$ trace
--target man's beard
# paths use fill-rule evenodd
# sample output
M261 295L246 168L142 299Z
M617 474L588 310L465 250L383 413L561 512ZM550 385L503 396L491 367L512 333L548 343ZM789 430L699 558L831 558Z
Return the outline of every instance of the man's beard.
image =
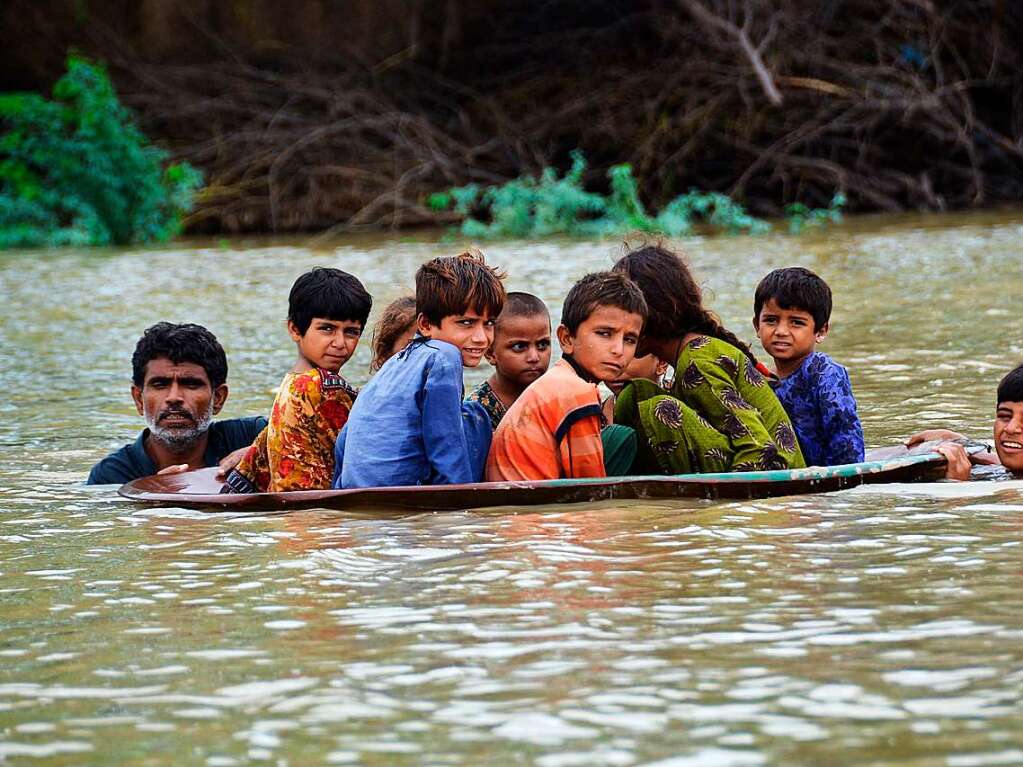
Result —
M150 431L150 435L173 453L183 453L190 449L206 432L209 428L213 417L213 401L211 400L206 412L189 428L167 428L159 425L159 418L172 413L185 415L190 418L190 414L180 409L162 411L156 418L145 409L144 415Z

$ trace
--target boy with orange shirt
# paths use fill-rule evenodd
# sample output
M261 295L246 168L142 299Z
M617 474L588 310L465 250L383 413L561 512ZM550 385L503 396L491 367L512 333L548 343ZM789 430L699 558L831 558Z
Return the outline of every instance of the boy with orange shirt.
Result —
M615 444L616 473L626 472L632 460L620 456L635 455L635 433L619 426L602 435L603 418L597 384L617 379L632 360L648 312L642 293L632 281L620 273L606 272L587 275L573 286L565 301L557 334L564 356L546 373L529 386L509 409L494 435L485 473L488 481L552 479L562 477L607 477L605 442Z

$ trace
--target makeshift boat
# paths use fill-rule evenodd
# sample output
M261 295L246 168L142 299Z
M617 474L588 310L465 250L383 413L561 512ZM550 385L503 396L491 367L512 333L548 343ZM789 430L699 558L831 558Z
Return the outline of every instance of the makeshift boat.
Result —
M867 462L829 467L710 474L662 475L510 482L490 482L455 485L392 487L342 490L319 490L247 494L220 494L222 483L215 478L215 467L179 474L150 476L126 484L118 490L121 496L140 502L214 511L256 511L316 508L343 510L372 508L408 511L446 511L508 506L527 506L619 500L678 499L752 499L837 491L865 484L931 481L943 477L946 458L934 452L910 453L901 447L874 451Z

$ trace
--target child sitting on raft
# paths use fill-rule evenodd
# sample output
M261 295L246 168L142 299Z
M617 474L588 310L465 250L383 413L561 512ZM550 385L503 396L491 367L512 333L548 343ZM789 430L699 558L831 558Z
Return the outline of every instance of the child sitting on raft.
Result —
M1023 479L1023 365L1019 365L1002 378L997 389L995 418L993 428L994 455L989 452L968 455L962 444L946 441L935 449L947 458L946 478L956 480L1000 480ZM953 440L968 441L966 437L956 432L944 429L921 431L909 438L905 443L908 448L933 440Z
M437 258L421 266L416 275L417 334L403 350L387 360L361 392L347 423L336 440L334 488L345 488L474 483L481 479L492 432L488 414L476 403L463 403L463 367L476 367L493 341L493 325L504 304L503 275L486 264L482 254L471 252L454 257Z
M536 296L522 292L509 292L502 310L495 324L493 344L486 354L486 359L495 369L493 374L470 393L466 399L477 402L487 411L495 431L511 405L515 402L527 387L547 371L551 356L551 319L546 305Z
M639 434L638 472L688 473L798 468L806 466L790 420L766 380L770 372L758 364L747 346L721 325L715 315L703 307L701 292L686 264L678 255L658 245L648 245L624 255L613 268L634 280L646 298L649 314L638 354L652 354L675 365L675 378L668 394L649 381L637 379L627 384L616 402L615 421L635 428Z
M637 379L645 379L661 386L669 364L661 360L651 353L640 357L635 357L617 379L604 383L612 394L601 403L604 416L608 422L613 422L613 416L616 399L628 382Z
M297 348L298 360L283 380L275 398L268 425L258 436L240 463L228 473L222 493L278 492L330 488L334 471L334 444L336 436L347 420L357 393L338 372L352 356L358 344L372 305L372 299L358 279L338 269L316 268L298 278L290 291L287 329Z
M370 372L376 372L390 358L405 348L414 336L416 331L416 304L414 296L403 296L390 303L384 310L379 320L375 323L372 338L373 358L370 365Z
M630 470L635 452L635 433L614 425L602 431L602 415L597 383L615 380L632 360L646 316L646 305L638 287L623 275L605 272L588 275L574 285L565 300L557 333L564 357L528 387L509 409L496 430L487 464L488 481L596 477L625 474Z
M832 301L831 290L825 281L807 268L793 267L774 270L761 280L755 292L753 324L764 350L773 358L779 381L773 384L774 391L790 418L805 459L809 465L828 466L861 462L864 458L864 438L847 370L825 354L814 350L828 335Z

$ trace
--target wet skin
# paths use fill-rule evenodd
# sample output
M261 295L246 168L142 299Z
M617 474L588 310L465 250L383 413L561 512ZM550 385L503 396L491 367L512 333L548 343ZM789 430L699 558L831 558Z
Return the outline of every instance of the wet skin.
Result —
M362 323L351 320L338 320L314 317L303 335L292 321L288 321L288 333L297 346L299 358L291 372L301 373L314 368L320 368L336 373L353 355L361 337L363 329Z
M188 362L175 363L164 357L152 359L147 365L142 387L132 386L131 391L138 413L164 432L183 435L195 430L208 415L219 413L228 395L227 383L222 384L214 389L204 368L199 364ZM145 444L146 450L159 470L177 464L187 464L194 468L200 468L208 437L207 431L203 431L183 449L173 450L150 435Z
M619 378L634 357L643 325L643 317L613 306L598 306L578 327L573 335L564 324L557 329L558 338L564 352L571 355L578 365L588 372L595 379L606 382Z
M656 355L648 354L640 357L634 357L618 379L607 382L607 386L617 396L628 381L643 378L659 384L667 369L667 363L661 360Z
M807 311L794 306L784 310L773 298L766 301L759 314L752 322L765 351L774 359L778 375L783 378L796 371L802 363L814 350L815 346L827 336L829 326L827 322L820 328L815 328L813 316Z
M551 359L551 331L549 315L541 315L505 317L500 319L495 329L493 344L486 354L486 358L496 369L489 381L492 388L505 405L510 405L526 387L546 372Z
M1005 467L1014 472L1023 474L1023 402L1015 401L1006 401L998 404L994 426L994 437L995 449L1000 461Z
M487 350L493 342L495 321L486 313L480 314L471 309L461 314L444 316L439 325L431 323L422 313L417 319L417 328L422 335L450 343L460 350L463 367L476 367L482 361Z

